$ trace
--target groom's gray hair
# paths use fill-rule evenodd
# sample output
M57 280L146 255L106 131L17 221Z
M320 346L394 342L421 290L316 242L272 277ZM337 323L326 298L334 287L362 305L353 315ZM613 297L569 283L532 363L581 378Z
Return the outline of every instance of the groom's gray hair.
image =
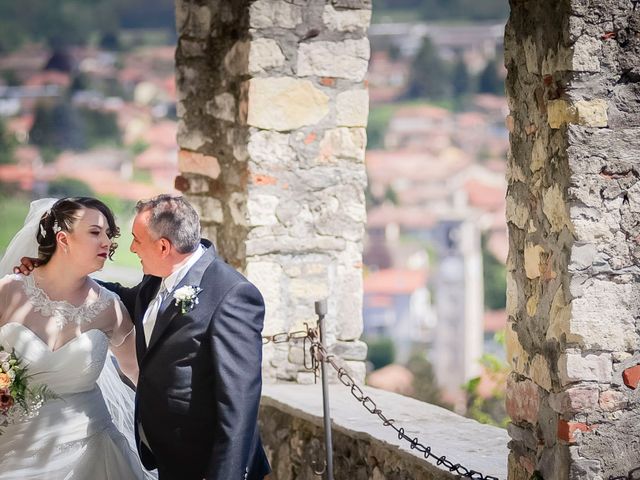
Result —
M148 210L150 214L148 225L151 234L157 238L165 238L169 240L179 253L184 254L194 252L200 243L201 236L200 221L199 217L193 206L180 196L173 196L166 194L161 194L149 200L141 200L135 206L137 214Z

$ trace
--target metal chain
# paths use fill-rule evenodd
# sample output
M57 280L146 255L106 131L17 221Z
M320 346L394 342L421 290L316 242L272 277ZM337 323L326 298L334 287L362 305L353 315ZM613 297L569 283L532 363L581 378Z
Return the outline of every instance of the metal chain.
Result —
M310 337L309 332L310 330L305 322L305 330L301 330L292 332L281 332L273 335L267 336L262 336L262 344L265 345L269 343L279 344L282 343L286 343L292 340L306 339Z
M344 385L349 388L353 397L371 414L377 415L383 423L383 425L393 428L397 435L399 440L404 440L408 442L411 449L422 453L425 459L431 458L435 460L437 466L443 466L451 472L467 478L478 480L499 480L497 477L486 475L476 471L468 469L460 464L451 462L444 455L438 456L433 453L430 446L425 446L419 441L417 437L411 438L405 432L404 428L395 426L395 420L387 418L378 407L374 400L370 397L366 395L349 374L346 369L336 362L336 356L328 353L324 346L320 343L317 329L309 329L308 333L311 340L312 357L319 361L323 360L331 365L336 371L338 375L338 380Z
M474 470L470 470L458 463L454 464L443 455L439 457L433 453L430 446L424 446L417 437L411 438L405 432L404 428L395 425L395 420L387 418L377 406L374 400L363 392L345 368L336 362L337 356L330 354L320 341L319 327L311 328L305 323L306 330L301 330L293 332L282 332L274 335L261 337L263 345L270 343L278 344L303 339L305 343L304 349L306 353L306 341L310 340L311 365L307 367L305 358L305 368L313 370L317 380L320 362L324 360L332 366L336 371L340 382L350 389L352 396L371 414L377 415L385 426L390 427L395 430L399 440L408 441L410 449L420 451L425 459L433 458L437 466L443 466L451 472L466 478L477 480L500 480L496 477L483 474Z

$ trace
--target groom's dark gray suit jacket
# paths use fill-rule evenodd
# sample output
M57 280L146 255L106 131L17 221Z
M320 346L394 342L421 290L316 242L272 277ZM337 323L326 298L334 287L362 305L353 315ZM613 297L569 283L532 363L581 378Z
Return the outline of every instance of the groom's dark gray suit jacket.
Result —
M137 335L136 346L140 369L136 398L136 437L142 462L149 469L158 468L161 479L190 480L261 480L270 470L259 435L257 421L261 389L262 332L264 317L264 302L257 288L217 256L210 242L203 240L206 251L177 286L199 286L198 305L183 315L170 294L161 305L148 348L145 341L142 322L146 309L158 292L161 278L147 275L135 288L125 288L117 284L104 284L120 296L135 324ZM151 450L139 439L138 421L142 426Z

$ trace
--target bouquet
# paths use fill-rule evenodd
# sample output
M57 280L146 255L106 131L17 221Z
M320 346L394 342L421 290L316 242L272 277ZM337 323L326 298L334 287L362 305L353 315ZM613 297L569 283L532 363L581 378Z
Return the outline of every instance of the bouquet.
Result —
M0 436L3 428L10 424L17 423L34 417L44 402L57 397L46 385L39 385L31 386L30 381L33 377L13 351L9 353L0 345Z

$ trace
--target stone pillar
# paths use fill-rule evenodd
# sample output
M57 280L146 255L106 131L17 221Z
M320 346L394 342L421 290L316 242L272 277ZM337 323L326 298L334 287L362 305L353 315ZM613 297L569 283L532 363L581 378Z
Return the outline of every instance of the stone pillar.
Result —
M512 419L509 467L509 479L528 479L537 470L544 479L600 479L625 474L640 466L640 420L636 373L640 358L640 160L640 10L630 0L606 0L595 2L580 0L511 0L511 14L505 34L507 85L511 114L506 121L512 135L508 177L507 214L510 236L508 267L508 313L507 350L512 369L507 392L507 409Z
M369 96L364 80L369 58L369 44L366 34L371 15L371 0L240 0L232 2L176 0L178 43L177 57L180 175L175 184L200 210L206 235L216 244L222 257L246 274L260 289L266 300L265 335L300 330L305 322L315 325L314 300L329 298L328 339L337 353L350 361L356 375L363 378L366 346L358 340L362 331L362 242L365 219L364 191L366 180L364 161ZM265 345L265 379L312 382L314 376L303 369L302 345Z

